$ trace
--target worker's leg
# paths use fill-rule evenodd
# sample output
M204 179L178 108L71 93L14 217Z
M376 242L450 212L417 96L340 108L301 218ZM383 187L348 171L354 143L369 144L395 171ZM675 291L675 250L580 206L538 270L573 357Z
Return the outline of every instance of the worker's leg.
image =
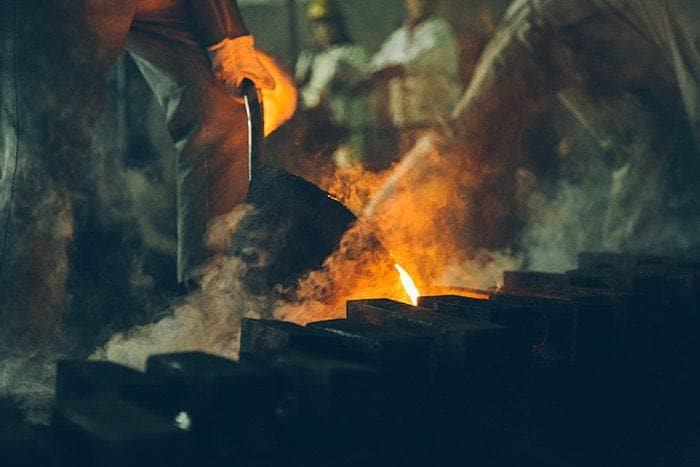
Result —
M97 0L71 1L7 0L0 3L0 167L0 323L0 345L5 344L39 350L55 341L66 296L64 288L68 269L68 250L72 234L71 191L82 156L90 143L93 123L101 110L104 73L121 48L119 29L123 29L123 38L130 20L129 1L106 4ZM96 17L106 21L102 28Z
M182 282L191 279L195 268L217 253L206 246L204 238L208 224L213 218L228 213L244 201L248 187L247 148L247 120L244 106L230 97L225 88L212 74L206 52L193 41L179 39L169 34L167 29L154 28L150 24L148 30L142 29L136 23L130 34L127 47L134 56L148 83L156 94L167 113L168 128L179 151L176 173L177 181L178 232L178 277Z

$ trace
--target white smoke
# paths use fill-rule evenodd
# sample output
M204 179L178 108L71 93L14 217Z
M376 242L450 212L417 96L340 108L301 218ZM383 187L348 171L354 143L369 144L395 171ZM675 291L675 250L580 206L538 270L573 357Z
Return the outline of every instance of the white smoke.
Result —
M238 357L240 322L243 317L259 318L267 315L272 304L270 298L250 295L240 281L246 266L239 259L226 257L222 255L211 260L197 271L199 288L172 304L165 317L154 323L135 327L124 333L117 333L103 346L95 351L91 359L106 359L137 368L143 368L149 355L162 353L198 350L234 359ZM227 216L223 216L211 224L207 236L209 246L223 248L240 219L251 209L248 205L242 205Z
M576 267L577 255L583 251L599 251L603 249L603 222L608 191L607 184L603 181L576 184L565 181L560 182L554 195L548 198L536 193L530 199L530 219L526 227L522 243L528 260L527 268L531 270L550 272L563 272Z

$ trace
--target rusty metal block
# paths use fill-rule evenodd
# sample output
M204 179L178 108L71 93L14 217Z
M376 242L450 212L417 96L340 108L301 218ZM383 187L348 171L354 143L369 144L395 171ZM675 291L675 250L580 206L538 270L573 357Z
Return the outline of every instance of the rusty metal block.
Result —
M285 398L277 411L282 428L282 437L296 448L315 446L322 442L333 445L344 444L346 439L363 439L366 444L381 439L378 432L387 429L386 392L382 375L377 368L366 365L290 351L271 356L266 360L269 367L280 375Z
M503 275L504 279L504 290L509 291L516 291L539 290L549 291L554 290L566 290L569 286L568 278L563 274L527 271L504 271Z
M582 270L568 271L566 274L572 287L580 291L595 291L629 295L634 302L637 309L645 309L660 312L681 313L694 311L700 301L700 272L689 269L685 269L665 266L640 270L618 271L596 271Z
M438 379L456 375L476 377L499 369L512 363L517 341L509 328L484 321L472 321L386 299L356 300L347 302L347 318L392 330L404 330L432 337L435 342L435 362Z
M72 400L81 399L99 393L117 393L127 387L131 387L143 382L147 379L145 375L137 370L107 361L91 361L61 360L56 365L56 391L55 400L58 405Z
M150 356L147 362L147 374L158 382L158 391L167 403L161 405L160 410L171 419L180 416L187 419L197 445L217 458L226 458L242 452L253 452L268 451L274 447L275 429L275 411L278 403L277 380L272 372L257 366L237 363L221 357L200 352L186 352Z
M2 422L0 426L0 465L15 467L32 467L41 466L51 467L55 465L54 458L54 453L50 444L51 438L44 433L43 427L32 426L25 419L25 415L17 404L8 397L0 396L0 418Z
M58 406L55 412L53 425L62 464L80 467L119 467L123 466L148 467L155 465L182 466L191 465L191 445L189 433L184 427L178 426L175 420L163 417L111 394L96 394L82 399L72 400Z
M425 379L429 377L429 369L433 343L431 338L399 330L389 331L359 322L350 320L340 319L311 323L307 327L320 335L332 338L342 350L333 352L341 356L346 356L357 361L371 364L394 374L409 373L416 379Z
M430 390L430 383L434 380L433 367L433 338L399 330L387 330L356 321L342 319L310 323L307 327L312 333L306 337L304 344L295 347L323 356L328 356L373 365L381 371L386 394L398 404L413 404L428 397Z
M349 345L348 340L341 339L332 333L322 332L313 326L303 327L292 323L273 320L261 320L245 318L242 322L240 358L243 362L264 361L271 356L292 350L297 350L326 357L336 358L354 361L367 364L367 355L363 356L356 346Z
M252 358L256 358L288 349L292 340L306 334L305 328L292 323L274 320L263 320L244 318L241 322L240 350L241 360Z
M607 300L594 296L589 298L571 293L574 298L561 296L523 296L504 293L499 295L497 300L502 303L511 305L526 306L540 315L545 322L545 338L535 351L542 359L573 363L607 362L622 350L621 341L624 327L625 303L614 300Z

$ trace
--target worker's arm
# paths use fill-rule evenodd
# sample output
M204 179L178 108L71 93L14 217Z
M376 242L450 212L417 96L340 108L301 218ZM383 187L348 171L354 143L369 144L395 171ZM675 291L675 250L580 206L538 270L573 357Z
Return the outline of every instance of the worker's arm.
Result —
M388 81L396 77L403 76L405 71L403 66L405 51L405 42L403 29L399 29L392 34L384 43L376 54L372 58L369 66L370 80L376 84Z
M405 75L430 75L440 72L452 72L456 74L457 60L456 39L452 30L448 23L440 19L431 19L409 40L404 29L398 30L388 39L377 54L372 58L372 78L376 81L384 81Z
M316 54L310 50L303 50L299 56L295 65L295 79L298 87L303 87L310 81L312 73L313 64Z
M457 45L457 40L451 27L447 22L439 18L435 18L426 23L420 33L416 33L416 38L405 51L402 64L408 74L425 75L433 74L438 70L443 73L453 68L456 74L458 56Z
M275 85L274 79L258 58L253 38L247 29L242 19L236 0L190 0L189 5L202 41L213 55L212 62L213 69L218 78L222 81L235 93L240 87L243 80L247 78L254 82L259 89L272 89Z
M250 34L245 25L241 16L236 0L190 0L189 3L194 20L198 27L201 39L208 48L226 39L233 39Z

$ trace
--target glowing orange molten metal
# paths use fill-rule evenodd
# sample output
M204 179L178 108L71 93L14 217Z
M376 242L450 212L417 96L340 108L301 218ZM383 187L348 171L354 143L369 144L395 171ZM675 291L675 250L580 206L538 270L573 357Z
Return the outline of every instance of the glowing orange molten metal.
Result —
M413 305L417 305L418 299L421 295L415 283L411 277L406 270L402 268L399 264L395 264L395 268L399 273L402 284Z
M266 137L294 115L297 105L297 91L293 79L289 75L272 57L261 52L259 52L258 58L275 79L275 88L271 90L263 89L262 91L264 119L264 132Z

